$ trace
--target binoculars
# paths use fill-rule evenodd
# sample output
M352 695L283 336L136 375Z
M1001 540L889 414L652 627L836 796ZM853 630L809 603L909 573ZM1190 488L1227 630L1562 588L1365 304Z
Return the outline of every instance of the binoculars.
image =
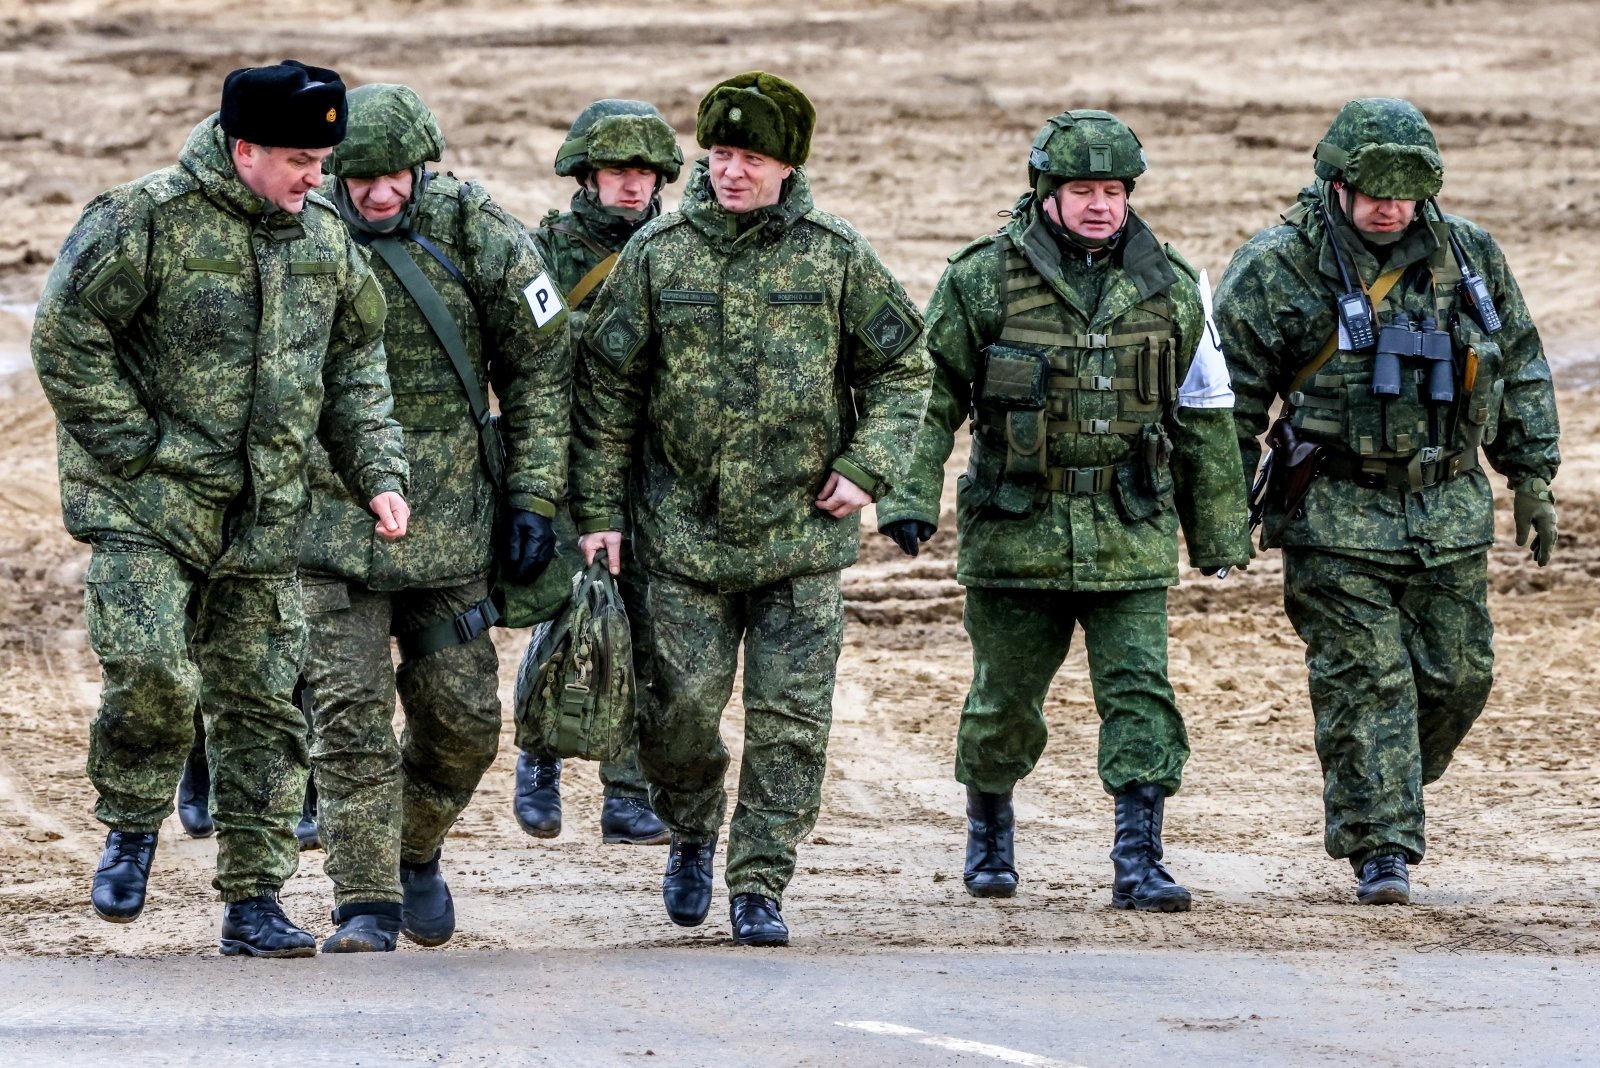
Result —
M1402 311L1379 331L1376 347L1371 393L1379 397L1399 397L1401 389L1402 360L1421 360L1425 366L1427 398L1431 403L1446 404L1455 400L1453 350L1451 335L1438 329L1435 319L1425 316L1416 324Z

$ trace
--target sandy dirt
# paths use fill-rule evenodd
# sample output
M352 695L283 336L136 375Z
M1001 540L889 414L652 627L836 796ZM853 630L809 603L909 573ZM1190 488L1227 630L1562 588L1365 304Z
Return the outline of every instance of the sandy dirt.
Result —
M788 75L811 93L821 117L810 169L819 204L854 221L923 301L950 253L997 222L1021 187L1028 142L1043 118L1067 106L1112 107L1139 131L1153 164L1133 199L1154 228L1217 278L1232 248L1286 207L1310 173L1310 148L1345 98L1386 92L1415 98L1433 118L1447 167L1444 204L1488 226L1506 248L1556 364L1565 424L1560 551L1542 571L1511 545L1506 500L1491 565L1499 676L1488 710L1429 801L1430 850L1409 909L1355 908L1348 867L1322 853L1320 789L1300 646L1282 618L1277 554L1220 583L1189 571L1172 597L1172 675L1194 742L1184 790L1168 805L1168 858L1197 897L1191 914L1154 917L1113 912L1108 900L1111 807L1094 774L1095 720L1080 649L1068 660L1048 705L1052 742L1038 770L1017 789L1023 893L1012 902L973 902L961 891L962 789L951 779L955 726L971 668L953 570L952 516L922 558L910 562L875 534L846 578L849 617L823 810L785 904L799 954L857 953L889 948L1174 948L1274 954L1356 947L1389 954L1471 937L1513 952L1567 957L1600 953L1600 783L1590 655L1600 643L1600 414L1591 406L1600 280L1600 86L1592 74L1600 27L1589 2L1154 3L1147 0L958 3L656 4L372 1L350 19L303 0L0 0L0 199L0 361L20 359L30 306L79 207L99 191L170 162L231 68L291 56L340 68L348 82L409 81L437 109L450 142L446 166L484 181L506 207L530 222L571 192L548 168L572 115L596 95L654 99L681 131L691 131L695 101L715 79L756 65ZM60 528L51 412L25 368L0 381L0 956L212 955L218 913L209 884L215 846L165 825L145 916L126 928L99 922L87 909L88 882L102 837L82 764L100 676L82 629L81 582L88 553ZM687 933L666 923L658 899L661 850L600 845L594 766L569 768L566 832L551 844L524 838L509 812L513 752L508 729L502 754L446 845L445 864L461 915L454 950L549 947L572 951L727 943L721 885L707 926ZM284 892L290 913L323 935L332 896L314 851ZM498 632L505 697L526 635ZM736 747L741 719L736 702L723 731Z

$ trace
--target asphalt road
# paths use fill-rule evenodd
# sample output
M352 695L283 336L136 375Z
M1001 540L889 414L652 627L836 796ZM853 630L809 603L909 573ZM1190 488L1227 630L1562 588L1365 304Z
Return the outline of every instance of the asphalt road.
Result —
M930 1065L1112 1068L1121 1065L1425 1065L1600 1064L1600 966L1534 951L1453 953L1441 946L1430 953L1243 955L1146 950L1131 952L931 952L848 955L702 948L629 952L403 952L386 957L333 957L277 962L214 958L0 958L0 1059L9 1064L370 1064L735 1065Z

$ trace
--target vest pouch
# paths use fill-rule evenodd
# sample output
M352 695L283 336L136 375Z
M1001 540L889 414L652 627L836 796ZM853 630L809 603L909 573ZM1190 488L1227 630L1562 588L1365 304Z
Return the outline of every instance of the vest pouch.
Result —
M1384 401L1372 395L1370 377L1363 375L1356 381L1347 381L1344 387L1343 428L1343 446L1350 452L1363 457L1373 456L1385 452L1388 446L1385 433L1385 421Z
M979 435L973 434L967 469L958 479L958 496L962 502L975 508L980 508L990 503L999 487L1004 461L1004 450L987 443Z
M999 344L986 347L983 381L975 399L984 406L1005 411L1027 411L1043 409L1046 403L1048 362L1043 355Z
M1162 507L1172 507L1174 503L1174 482L1170 464L1173 448L1171 441L1164 428L1159 424L1148 424L1142 429L1140 444L1143 457L1143 467L1147 487Z
M1480 402L1476 392L1469 398L1465 412L1467 427L1467 445L1472 448L1493 443L1497 436L1505 386L1504 380L1498 379L1490 384L1486 394Z
M1125 522L1133 523L1149 519L1162 511L1162 501L1148 487L1140 463L1125 462L1117 466L1113 487L1113 494L1118 510Z
M1047 414L1043 409L1035 410L1012 410L1004 414L1006 449L1004 474L1006 482L1036 482L1044 480L1048 476L1047 433Z

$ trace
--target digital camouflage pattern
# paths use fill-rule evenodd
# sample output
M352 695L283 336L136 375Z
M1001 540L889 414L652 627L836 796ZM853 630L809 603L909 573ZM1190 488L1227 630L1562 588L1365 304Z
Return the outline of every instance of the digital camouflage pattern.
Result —
M965 585L1092 591L1149 588L1175 584L1178 576L1177 527L1182 526L1193 566L1217 567L1248 561L1243 490L1239 488L1231 413L1225 409L1178 408L1139 402L1129 390L1052 392L1050 421L1100 419L1159 424L1170 441L1170 462L1148 469L1139 437L1122 433L1049 432L1046 447L1048 466L1066 468L1119 467L1105 492L1077 494L1027 492L1022 515L996 510L1006 449L1001 430L975 430L972 463L958 486L958 581ZM973 414L987 348L1000 340L1008 295L1030 277L1043 278L1053 299L1026 316L1064 334L1141 335L1168 330L1175 335L1176 382L1185 381L1204 327L1201 303L1188 269L1169 266L1168 255L1130 210L1121 262L1063 255L1032 198L1025 198L1004 231L974 243L954 256L928 305L928 351L934 366L933 393L908 475L878 506L879 525L912 518L937 527L944 466L957 429ZM1051 354L1072 361L1050 375L1132 377L1142 342L1125 348L1060 349ZM1155 282L1138 282L1127 266L1131 255ZM1153 283L1162 301L1144 299Z
M717 835L728 807L724 781L730 757L719 732L721 713L731 696L741 643L744 648L744 743L736 806L728 839L725 879L730 895L749 892L781 900L795 868L796 847L814 827L819 811L837 662L843 636L843 605L838 571L777 581L755 590L729 593L654 575L648 592L646 629L654 636L655 701L641 708L640 740L653 810L684 841L705 842Z
M41 301L32 344L40 379L57 413L63 508L69 532L94 546L84 590L88 633L104 672L100 711L90 730L89 775L100 795L96 814L112 829L155 832L167 813L192 737L197 706L205 725L219 845L215 885L227 902L276 892L299 862L294 826L303 796L307 761L303 720L290 698L304 650L305 623L293 562L306 512L305 442L320 433L345 476L366 496L405 488L407 470L383 367L383 296L328 203L314 198L295 216L267 206L237 179L214 115L194 129L177 165L105 193L90 204L66 241Z
M335 885L335 905L401 900L398 861L425 862L433 857L496 755L502 716L498 692L498 658L488 633L393 668L389 634L419 628L462 612L488 595L482 577L457 586L377 592L359 583L313 578L304 583L311 652L304 673L314 699L312 760L317 782L319 831L327 858L323 869ZM406 714L404 736L397 742L392 723L397 690Z
M1317 178L1344 181L1372 198L1422 200L1436 196L1443 183L1443 168L1434 134L1422 112L1409 102L1398 98L1366 98L1349 101L1340 111L1315 151Z
M347 93L348 120L346 137L335 149L324 168L325 172L337 178L374 178L404 171L430 161L440 160L445 146L445 138L433 113L409 86L371 82Z
M958 581L969 588L964 622L973 644L974 672L958 734L957 779L988 792L1003 793L1032 769L1044 745L1043 701L1078 624L1090 653L1090 678L1102 722L1100 764L1104 785L1113 794L1140 782L1176 791L1189 748L1166 672L1166 587L1177 582L1177 531L1181 522L1194 566L1212 568L1248 561L1244 498L1233 457L1234 429L1228 408L1178 408L1177 383L1187 381L1205 326L1202 304L1188 265L1160 244L1131 210L1118 248L1104 255L1067 254L1045 224L1037 199L1025 196L1003 232L977 241L953 257L928 306L928 350L934 366L933 395L909 476L879 507L879 527L907 518L938 526L944 467L957 427L974 417L972 460L958 490ZM1104 484L1066 493L1006 472L1011 413L991 400L999 373L990 358L1050 360L1043 403L1042 464L1052 469L1103 469ZM1138 381L1163 378L1161 352L1175 371L1166 387L1140 395ZM1084 348L1064 343L1092 332L1107 339Z
M155 833L172 809L172 798L194 736L194 709L202 712L211 777L211 804L219 838L214 886L228 902L276 892L298 866L298 843L293 832L304 794L307 763L305 724L290 698L304 649L305 624L299 587L292 575L208 577L178 560L152 540L107 535L96 540L84 581L87 636L102 665L100 709L90 728L87 771L99 794L95 815L111 829Z
M1440 778L1486 702L1492 683L1492 627L1487 608L1487 557L1481 552L1435 567L1383 563L1310 549L1285 548L1285 603L1291 623L1306 643L1317 751L1324 772L1325 844L1331 857L1348 857L1357 871L1369 856L1403 851L1412 864L1422 861L1425 848L1423 787Z
M531 235L551 270L564 299L603 260L622 249L632 235L647 222L659 216L661 208L659 197L654 198L638 220L629 220L603 207L594 192L582 187L574 193L567 212L549 211ZM575 306L569 307L574 339L580 338L600 289L597 285Z
M1071 179L1120 179L1131 185L1147 168L1146 155L1138 138L1128 126L1107 111L1083 109L1065 112L1049 120L1036 137L1029 158L1028 183L1038 197L1046 197L1063 181Z
M778 204L737 216L722 209L710 192L705 160L695 163L681 209L646 226L626 247L585 325L574 425L573 514L581 532L629 529L645 570L724 590L751 590L793 576L836 570L856 560L860 519L834 520L813 504L832 467L876 497L888 490L909 454L926 400L928 374L921 344L921 319L901 288L863 239L844 222L813 208L804 172L796 171Z
M33 335L34 366L56 413L64 519L74 538L121 534L153 539L186 564L210 576L292 574L308 505L305 478L308 441L322 439L336 468L365 502L385 491L405 491L407 470L383 361L384 296L329 204L314 196L297 216L268 207L237 178L214 115L194 129L178 163L93 200L67 239L41 298Z
M1333 215L1340 250L1367 289L1386 270L1403 266L1407 271L1375 311L1381 323L1403 310L1413 321L1432 316L1453 334L1460 404L1444 414L1436 447L1458 452L1476 439L1490 463L1514 488L1535 477L1551 481L1559 465L1559 428L1549 368L1532 318L1499 247L1483 229L1454 215L1412 226L1398 242L1374 254L1340 214ZM1283 224L1261 231L1236 252L1217 292L1216 316L1237 399L1236 414L1243 477L1250 477L1258 465L1270 407L1336 330L1335 298L1343 287L1318 207L1330 190L1320 180L1304 191ZM1313 484L1302 514L1285 524L1281 506L1269 506L1263 525L1269 544L1325 549L1382 561L1398 553L1433 563L1486 549L1493 539L1492 494L1485 471L1476 467L1415 492L1365 487L1343 479L1319 478ZM1301 435L1348 457L1407 462L1428 444L1428 414L1413 374L1402 374L1402 396L1383 406L1370 394L1373 354L1338 351L1303 388L1292 418ZM1445 236L1447 228L1460 241L1472 266L1487 282L1504 324L1491 338L1459 303L1459 274ZM1469 392L1460 378L1469 347L1475 355L1475 380Z
M1186 731L1168 680L1167 594L1164 588L1102 593L974 587L967 590L963 620L973 645L974 679L963 708L957 737L956 780L985 792L1004 793L1033 770L1048 740L1042 702L1069 650L1075 627L1081 624L1096 707L1101 720L1098 763L1103 787L1113 796L1138 783L1159 786L1168 794L1178 791L1189 748Z
M674 129L665 120L655 106L645 101L611 98L594 101L584 108L572 125L565 141L557 151L554 169L557 176L577 178L581 183L592 168L606 167L643 166L658 170L669 184L677 179L683 160Z
M372 268L390 308L384 334L396 418L404 428L411 467L411 521L406 538L391 542L378 537L362 503L353 497L326 454L314 450L310 474L314 505L301 557L303 569L363 583L376 590L458 585L486 573L492 556L497 493L482 459L478 430L466 392L451 360L417 305L382 258L372 256ZM421 188L409 226L439 248L464 274L470 293L416 243L402 238L402 245L442 299L459 328L478 381L499 399L510 507L552 515L566 491L566 446L570 409L570 341L565 313L538 327L523 290L548 268L521 224L497 206L481 186L446 175L430 175Z
M1285 410L1304 438L1322 444L1336 461L1422 471L1423 449L1438 448L1461 473L1434 483L1385 488L1324 475L1313 482L1302 512L1286 521L1281 502L1269 497L1262 540L1285 548L1285 606L1306 647L1318 751L1323 764L1327 849L1357 865L1380 852L1404 852L1415 862L1423 855L1423 785L1438 777L1488 698L1493 635L1486 606L1486 554L1494 532L1492 492L1479 453L1516 488L1555 476L1559 430L1550 371L1526 305L1499 248L1486 232L1462 218L1424 214L1393 244L1369 248L1349 224L1326 179L1317 180L1278 225L1258 233L1235 254L1217 294L1217 320L1232 375L1244 479L1255 470L1271 405L1293 391ZM1291 392L1295 378L1336 332L1335 298L1343 288L1333 253L1334 241L1365 289L1388 269L1403 268L1399 281L1374 311L1380 325L1404 311L1414 322L1430 316L1451 335L1456 402L1431 414L1410 367L1401 375L1401 396L1384 402L1370 394L1374 354L1335 349L1327 363ZM1490 290L1504 325L1489 337L1461 303L1459 271L1448 246L1452 233ZM1413 127L1367 133L1387 144L1433 145ZM1326 201L1333 221L1331 234L1318 208ZM1367 141L1339 146L1354 153Z

